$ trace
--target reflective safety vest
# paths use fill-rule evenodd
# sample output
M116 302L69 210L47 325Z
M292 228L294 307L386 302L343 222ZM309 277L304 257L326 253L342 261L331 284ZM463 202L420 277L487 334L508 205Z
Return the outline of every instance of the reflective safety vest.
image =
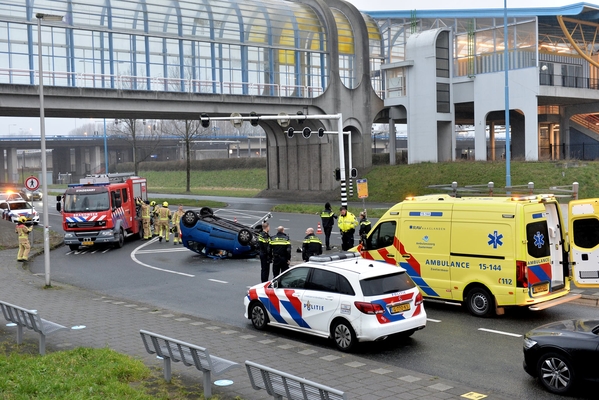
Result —
M165 221L166 221L170 218L171 214L170 209L166 208L168 207L163 207L158 210L158 215L160 220L164 222Z
M173 213L172 221L173 225L178 226L182 217L184 214L184 212L182 211L177 211Z
M358 222L353 214L348 211L346 211L346 215L345 216L341 216L341 214L338 218L338 226L341 232L346 232L352 229L354 229L358 226Z
M19 240L20 239L27 238L32 229L30 226L28 229L28 227L22 224L18 224L16 228L15 227L15 231L18 235Z
M142 203L141 206L141 215L142 219L150 219L150 208L148 204Z

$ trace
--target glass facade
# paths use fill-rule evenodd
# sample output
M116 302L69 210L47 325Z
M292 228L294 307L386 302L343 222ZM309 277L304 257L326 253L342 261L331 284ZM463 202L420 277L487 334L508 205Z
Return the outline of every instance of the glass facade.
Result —
M249 95L315 97L324 93L330 78L330 42L325 29L315 10L304 4L278 0L260 1L184 0L169 2L158 0L125 1L121 0L0 0L0 84L37 84L37 12L64 16L64 22L42 21L42 49L45 81L48 85L132 90L150 90ZM340 10L332 9L338 28L340 75L345 86L352 88L358 84L354 71L355 55L353 27ZM381 35L373 20L366 16L371 46L377 60L381 58Z

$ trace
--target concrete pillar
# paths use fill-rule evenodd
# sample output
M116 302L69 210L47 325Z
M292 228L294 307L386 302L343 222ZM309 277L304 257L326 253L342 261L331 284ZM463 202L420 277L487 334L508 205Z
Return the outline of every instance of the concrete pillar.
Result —
M560 118L559 116L561 142L560 147L560 159L570 160L570 114L566 107L560 107Z
M5 154L4 149L0 149L0 171L1 169L0 178L0 183L6 183L7 181L6 173L7 171L5 164L6 159L5 158Z
M90 167L90 173L94 174L98 174L104 171L102 167L103 161L101 149L99 146L95 146L89 149Z
M6 148L7 154L6 160L7 166L7 178L8 182L13 183L18 183L19 181L18 161L17 156L17 148Z
M77 178L85 176L86 168L85 169L86 159L86 149L81 147L79 147L75 149L75 171L74 171Z
M491 122L490 125L490 160L495 162L496 158L496 152L495 131L495 122Z
M486 127L486 122L487 110L477 106L475 102L474 110L475 136L474 140L475 154L475 160L480 161L486 161L487 159Z
M390 161L390 165L396 165L396 131L395 122L392 118L389 121L389 149Z

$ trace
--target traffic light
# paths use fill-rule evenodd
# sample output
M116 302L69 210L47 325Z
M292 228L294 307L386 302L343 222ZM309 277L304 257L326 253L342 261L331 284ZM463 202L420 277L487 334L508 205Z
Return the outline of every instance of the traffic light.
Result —
M201 126L204 128L208 128L210 125L210 120L209 116L205 113L202 113L200 116Z
M250 117L254 117L250 119L250 122L251 126L258 126L259 120L257 116L257 113L252 111L251 113L250 111Z
M325 128L320 127L318 130L318 137L320 138L324 137L325 130L323 129Z
M340 181L341 179L341 173L340 168L336 168L334 172L335 177L336 181Z
M287 137L289 138L293 138L294 134L294 129L293 127L289 127L286 132L287 132Z
M352 168L350 172L351 179L352 178L357 178L358 176L358 172L356 168Z
M311 135L311 129L308 127L304 127L302 131L302 135L305 139L309 139Z

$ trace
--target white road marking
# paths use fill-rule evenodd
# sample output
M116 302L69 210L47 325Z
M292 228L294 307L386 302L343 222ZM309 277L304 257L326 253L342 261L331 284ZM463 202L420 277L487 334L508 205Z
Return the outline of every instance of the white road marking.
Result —
M111 248L108 248L101 253L103 254L111 250Z
M226 284L228 283L227 281L223 281L214 279L208 279L209 281L213 281L213 282Z
M487 332L499 334L508 336L517 337L522 337L522 335L521 334L517 334L506 332L488 329L483 328L479 328L478 330Z
M156 253L175 252L179 252L190 251L186 248L179 248L174 247L172 248L165 249L147 250L141 250L136 253L139 254L149 254Z
M434 319L428 318L427 317L427 322L434 322L439 323L442 321L440 320Z
M132 251L130 255L132 260L140 265L144 266L144 267L164 272L190 277L195 277L195 275L188 274L170 270L160 268L149 265L138 260L136 257L137 252L147 246L157 241L159 237L156 237L143 244Z

